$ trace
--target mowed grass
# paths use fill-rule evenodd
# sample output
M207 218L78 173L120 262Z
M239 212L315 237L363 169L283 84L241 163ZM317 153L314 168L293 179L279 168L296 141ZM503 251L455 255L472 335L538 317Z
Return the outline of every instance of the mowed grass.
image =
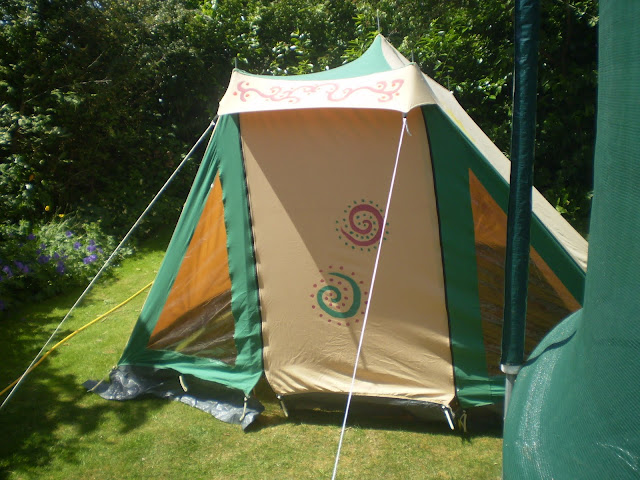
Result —
M152 398L125 402L111 402L86 392L82 385L85 380L107 378L109 370L117 363L146 297L146 292L120 310L66 342L26 379L0 414L0 479L228 479L331 479L342 419L342 413L321 411L297 412L287 419L266 382L259 383L257 395L267 409L246 434L239 426L225 424L198 410L179 403ZM346 433L338 473L340 479L500 479L502 442L499 430L480 427L465 435L449 430L446 422L426 423L407 417L374 417L353 413ZM0 390L9 384L23 372L81 292L76 291L39 304L28 306L0 323ZM124 300L154 279L166 247L166 238L150 242L133 257L125 260L112 277L98 283L54 339L53 344Z

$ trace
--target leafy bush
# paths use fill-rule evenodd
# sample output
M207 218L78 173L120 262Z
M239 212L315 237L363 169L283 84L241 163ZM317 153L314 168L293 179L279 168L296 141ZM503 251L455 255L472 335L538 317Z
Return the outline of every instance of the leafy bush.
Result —
M0 223L16 224L24 218L32 222L46 222L51 213L71 214L97 220L102 215L102 230L118 236L124 233L148 203L213 116L232 67L233 51L227 51L219 35L226 30L201 12L199 2L190 0L108 0L97 2L81 0L59 0L52 2L29 0L0 1L0 206ZM189 186L176 194L177 201L167 207L173 212L181 206Z
M59 219L33 227L24 220L17 225L0 225L0 311L6 311L14 305L28 301L38 301L61 292L72 286L85 285L93 278L115 247L114 238L103 233L98 223L79 224L70 219ZM120 256L130 252L125 250Z

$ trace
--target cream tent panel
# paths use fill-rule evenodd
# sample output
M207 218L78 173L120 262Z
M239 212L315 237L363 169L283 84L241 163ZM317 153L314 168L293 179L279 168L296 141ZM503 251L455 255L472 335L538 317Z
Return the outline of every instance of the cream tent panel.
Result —
M232 74L229 87L219 104L218 115L234 113L291 109L320 108L361 108L394 110L405 113L418 106L435 103L431 89L425 77L415 64L409 64L401 68L358 77L336 80L299 80L293 81L279 77L270 77L251 75L235 69Z
M265 373L276 393L348 392L371 279L379 235L386 235L354 393L358 395L403 398L448 404L455 394L433 177L424 124L420 109L409 114L409 135L404 136L396 186L387 226L380 229L402 123L402 115L394 111L341 109L323 109L241 114L240 121L252 216L263 325Z

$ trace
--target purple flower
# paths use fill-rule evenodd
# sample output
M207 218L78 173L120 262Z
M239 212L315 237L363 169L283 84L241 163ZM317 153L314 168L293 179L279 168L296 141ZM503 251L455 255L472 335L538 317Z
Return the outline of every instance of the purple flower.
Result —
M32 233L28 235L27 238L29 240L33 240L37 237Z
M51 258L49 256L45 255L40 255L37 259L38 263L43 264L44 264L49 262Z
M79 242L75 242L73 245L73 248L76 250L80 249L82 246L83 245Z
M68 230L65 233L66 237L69 238L73 236L74 235L72 231Z
M89 242L89 243L90 246L94 246L95 244L95 242L92 238Z
M14 261L14 263L18 270L26 274L30 273L31 270L30 269L28 265L23 263L19 261Z
M7 278L11 278L13 275L13 274L9 266L4 266L2 269L2 270L7 276Z
M84 258L83 261L84 264L89 264L93 262L98 259L97 255L93 254L89 256Z
M95 244L93 244L89 243L91 244L87 247L87 251L90 252L94 252L97 248Z
M60 257L61 256L57 253L59 252L54 252L53 257L54 260L58 260Z
M45 243L41 243L40 246L41 249L45 249L46 248L46 244Z
M65 271L65 266L63 261L61 260L57 261L56 272L62 275Z

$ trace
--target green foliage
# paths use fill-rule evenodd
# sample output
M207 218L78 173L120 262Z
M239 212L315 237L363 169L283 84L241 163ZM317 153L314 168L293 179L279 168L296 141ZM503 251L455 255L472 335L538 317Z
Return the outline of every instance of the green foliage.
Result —
M428 34L419 37L416 43L417 56L426 72L455 93L457 98L490 137L503 151L507 151L510 140L511 88L513 63L512 59L513 51L511 18L513 9L508 5L495 6L484 3L473 7L461 7L454 11L434 19L430 22Z
M24 218L34 220L46 218L45 206L64 213L75 211L92 221L102 216L105 228L120 233L131 224L171 172L198 134L207 124L217 104L216 97L226 80L217 69L221 60L216 45L214 27L195 5L175 0L162 2L148 0L91 2L67 0L59 2L11 1L1 11L4 24L0 32L0 149L3 179L0 183L0 196L7 206L0 220L15 223ZM183 198L190 180L185 180L177 195Z
M241 2L233 1L215 1L210 6L207 1L204 7L206 12L216 18L219 25L227 27L226 44L238 63L238 67L256 74L285 75L309 73L339 66L342 62L342 54L348 43L354 24L355 6L353 2L346 0L326 0L318 2L306 0L249 1ZM230 21L234 18L239 19L234 23Z
M450 90L500 149L509 152L513 55L513 2L454 0L355 0L105 0L97 3L80 0L6 0L0 3L0 174L0 223L3 229L19 228L21 220L41 226L63 214L72 214L80 222L98 222L107 234L121 236L139 215L213 117L234 65L255 74L301 74L334 68L361 55L379 31L426 72ZM557 0L542 3L539 74L538 129L534 184L582 233L586 231L590 202L595 119L597 1L593 0ZM142 235L176 220L198 164L193 161L185 169L142 227Z
M25 220L16 225L0 227L0 312L27 301L38 301L54 295L74 286L87 285L104 263L115 247L114 238L104 234L98 223L79 224L69 219L64 219L41 224L33 227ZM129 251L124 249L118 256L126 255Z
M595 116L597 77L597 65L596 52L598 13L596 1L572 1L543 3L539 71L538 119L536 167L535 183L552 204L560 206L559 210L583 233L587 230L592 192L593 160L595 136Z
M505 152L509 151L513 41L512 21L513 3L427 0L406 2L397 1L225 0L199 2L194 0L107 0L103 2L8 0L0 8L0 159L0 199L4 206L0 220L15 223L22 219L46 219L45 206L63 213L75 212L91 221L100 219L107 230L120 233L135 219L213 115L234 64L256 74L301 74L335 67L362 54L379 29L408 57L416 60L427 73L456 93L458 99L496 144ZM543 1L539 77L538 142L535 183L555 205L567 193L571 204L564 212L572 221L585 224L590 199L595 107L597 3L593 0ZM166 201L158 218L175 217L190 183L193 165Z

